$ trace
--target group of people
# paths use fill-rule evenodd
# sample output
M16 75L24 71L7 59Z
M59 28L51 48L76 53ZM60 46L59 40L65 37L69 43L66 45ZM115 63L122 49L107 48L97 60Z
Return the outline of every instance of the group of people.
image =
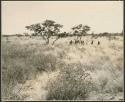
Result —
M74 44L80 44L84 45L88 43L82 40L74 40L76 41L71 40L69 43L71 46L74 42ZM90 44L93 45L94 43L93 39ZM100 41L99 42L98 40L97 45L100 45Z

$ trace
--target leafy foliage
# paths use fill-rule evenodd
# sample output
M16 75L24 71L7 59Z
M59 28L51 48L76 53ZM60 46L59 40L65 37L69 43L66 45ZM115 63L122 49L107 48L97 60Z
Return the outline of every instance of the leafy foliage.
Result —
M49 38L54 35L58 34L60 32L60 28L64 27L63 26L59 24L52 20L46 20L42 23L39 23L28 26L26 26L27 30L34 31L35 35L39 35L43 37L46 41L47 45L49 42Z
M76 26L75 26L72 28L73 32L73 34L82 35L88 34L87 33L90 29L90 27L86 25L85 26L81 24L80 24Z

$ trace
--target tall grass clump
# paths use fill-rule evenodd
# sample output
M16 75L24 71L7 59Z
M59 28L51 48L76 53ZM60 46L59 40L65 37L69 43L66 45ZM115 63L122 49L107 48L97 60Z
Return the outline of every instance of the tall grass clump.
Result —
M91 75L86 71L82 68L83 67L77 64L70 64L72 65L67 65L60 69L60 73L59 74L55 80L50 80L47 87L48 91L48 94L47 99L50 100L69 100L84 99L82 100L86 99L89 94L89 93L92 89L93 85Z

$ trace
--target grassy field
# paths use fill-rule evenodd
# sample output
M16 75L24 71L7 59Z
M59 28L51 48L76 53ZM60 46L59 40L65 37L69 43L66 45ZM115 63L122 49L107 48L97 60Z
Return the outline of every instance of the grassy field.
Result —
M123 36L119 36L110 38L106 37L92 38L90 36L81 38L87 43L84 45L78 44L74 44L70 45L68 41L75 39L75 37L62 38L58 40L54 45L51 44L54 39L49 40L51 41L49 45L45 45L42 38L36 37L31 38L27 37L2 37L1 51L2 51L1 57L2 71L2 85L1 83L2 89L2 100L123 100ZM90 44L93 39L93 45ZM97 44L98 41L100 41L100 45Z

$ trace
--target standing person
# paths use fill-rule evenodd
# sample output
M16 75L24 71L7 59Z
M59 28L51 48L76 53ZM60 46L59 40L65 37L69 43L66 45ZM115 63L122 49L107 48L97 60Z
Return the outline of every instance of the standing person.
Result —
M91 45L93 45L93 41L92 39Z
M100 45L100 41L98 41L98 45Z

